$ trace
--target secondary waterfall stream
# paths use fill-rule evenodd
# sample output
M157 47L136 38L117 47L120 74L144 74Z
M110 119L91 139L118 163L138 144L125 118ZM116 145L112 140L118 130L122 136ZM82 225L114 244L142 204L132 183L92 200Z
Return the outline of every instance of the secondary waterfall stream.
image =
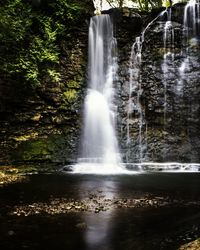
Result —
M127 108L127 146L126 161L129 162L130 156L132 152L131 147L130 127L134 124L132 117L133 113L136 113L138 118L138 138L136 139L137 143L137 147L138 149L134 152L136 156L135 157L139 163L140 162L145 161L145 154L144 152L147 148L147 138L148 128L147 123L145 119L145 114L142 108L141 99L142 92L143 92L141 84L141 69L142 55L143 43L145 39L145 34L153 23L160 17L162 17L168 11L164 10L146 26L141 35L141 36L136 37L135 41L132 46L131 51L129 62L129 96ZM134 97L133 93L137 93Z
M196 46L197 42L196 38L199 34L200 30L200 25L199 21L200 19L200 6L199 1L194 0L190 0L186 6L185 5L183 24L184 24L183 35L183 47L181 52L184 59L183 60L179 68L179 74L180 76L178 82L178 91L181 91L186 77L186 74L190 67L190 60L191 62L189 47L192 46Z
M167 12L166 10L167 16L167 20L164 27L163 39L164 47L163 63L162 65L163 75L164 95L164 130L166 130L166 124L167 102L167 89L168 81L170 80L168 75L170 74L170 70L171 72L174 68L173 61L174 63L174 30L172 20L171 22L172 11L170 8Z

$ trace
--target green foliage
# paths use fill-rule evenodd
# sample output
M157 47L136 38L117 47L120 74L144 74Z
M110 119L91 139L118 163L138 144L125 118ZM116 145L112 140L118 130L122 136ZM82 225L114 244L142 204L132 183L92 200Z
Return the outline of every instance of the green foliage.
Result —
M63 93L63 101L68 103L72 103L76 101L77 97L77 90L73 89L69 89Z
M67 85L68 88L77 89L80 87L79 84L79 82L72 80L70 81L68 81L66 85Z
M77 17L77 12L81 10L81 6L78 5L74 3L71 3L75 1L69 1L71 2L64 0L55 0L57 1L53 1L50 5L52 8L53 9L56 11L55 14L58 18L64 21L65 20L69 20L73 22L74 22L76 15Z
M60 73L55 70L51 69L46 70L48 71L48 74L52 81L57 82L61 81L60 80Z
M51 0L47 1L41 0L5 0L3 4L1 4L0 9L0 73L7 77L16 78L33 86L33 87L42 84L43 80L47 77L53 81L58 82L60 81L60 75L57 70L59 61L59 41L63 36L67 36L71 29L78 19L81 7L70 0Z
M164 1L160 0L138 0L134 2L138 2L138 4L141 10L148 11L155 8L159 8L162 7L162 2Z

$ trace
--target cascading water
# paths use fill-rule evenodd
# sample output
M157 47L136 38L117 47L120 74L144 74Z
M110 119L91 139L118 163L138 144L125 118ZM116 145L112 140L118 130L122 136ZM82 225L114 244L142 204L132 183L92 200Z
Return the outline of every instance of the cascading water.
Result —
M181 52L183 59L183 60L179 68L179 77L177 87L177 89L181 94L186 76L187 71L190 69L190 56L189 49L190 45L194 46L197 42L196 38L198 34L199 36L200 30L200 2L197 0L190 0L188 4L185 6L184 15L183 26L184 24L183 33L183 47Z
M117 140L115 132L115 111L114 98L115 94L113 86L113 82L116 76L117 68L116 39L113 36L113 26L108 14L91 18L89 33L89 52L88 81L89 86L85 100L84 111L84 123L82 153L82 157L78 159L78 163L73 168L73 173L106 174L115 174L120 173L132 174L141 170L148 171L157 171L200 172L200 164L170 163L143 162L146 160L145 146L147 148L147 123L145 119L145 114L141 102L142 89L141 80L141 74L142 48L145 41L145 33L154 22L161 16L167 14L168 18L165 24L163 37L164 45L164 52L162 69L164 74L165 104L167 100L166 94L169 71L171 66L175 69L173 62L175 54L174 47L174 33L173 24L171 20L171 9L164 11L146 26L140 37L137 37L135 42L132 47L129 63L129 74L130 78L129 85L129 98L127 106L127 164L122 164L119 152ZM197 19L199 16L199 6L191 0L185 7L184 22L185 29L184 32L184 43L188 45L190 38L194 38L199 31ZM128 158L133 152L131 148L133 139L131 135L133 120L132 116L136 116L138 131L137 146L137 157L135 157L139 163L130 163ZM188 46L184 46L182 53L185 59L189 60L189 51ZM185 72L185 66L181 65L178 71Z
M131 153L130 148L131 147L130 128L132 124L131 117L132 113L136 113L138 118L138 136L137 140L138 150L137 154L135 158L140 162L144 161L146 157L144 152L147 147L147 136L148 130L147 123L145 120L145 116L140 99L142 94L142 88L141 84L140 75L142 56L142 49L143 43L145 39L145 33L149 28L157 19L165 14L166 10L159 14L156 18L152 20L142 32L141 36L137 37L131 48L131 55L129 61L129 98L127 108L127 146L126 161L129 162L129 158ZM136 97L132 97L134 92L137 93Z
M138 148L139 152L138 155L140 160L140 162L143 157L142 133L143 121L143 114L141 105L140 101L141 91L141 86L139 77L140 75L141 54L142 49L141 37L137 37L135 42L132 46L129 67L130 80L129 81L129 97L127 109L127 143L128 149L126 155L126 159L128 163L129 159L131 153L129 147L130 142L131 140L130 135L131 115L134 111L137 112L138 116ZM132 92L137 92L137 96L136 97L132 97Z
M121 169L119 165L121 161L115 131L115 107L113 101L115 94L113 86L113 80L115 79L117 70L117 53L116 40L113 35L113 25L109 15L102 15L91 18L89 30L89 59L88 76L89 80L88 82L89 86L85 100L84 113L84 127L82 145L82 158L78 159L79 163L74 168L74 172L92 172L96 173L116 172Z
M82 155L90 162L108 163L115 164L119 163L119 155L117 145L117 141L114 128L114 122L115 116L113 104L114 90L113 85L113 79L115 76L117 67L116 52L116 41L113 36L113 30L111 21L109 15L103 15L101 16L96 16L92 18L89 30L89 87L85 102L85 118L84 137L83 142L84 142Z
M164 51L162 69L163 73L164 77L163 76L164 94L164 131L166 127L166 123L167 103L167 86L168 82L169 74L172 69L174 69L173 63L174 59L174 31L173 24L171 20L171 8L167 10L166 9L167 16L167 20L164 27L163 39L164 47Z
M200 4L199 0L190 0L188 4L186 5L184 13L184 25L186 37L189 38L190 35L194 37L199 33L200 29L200 8L199 4Z

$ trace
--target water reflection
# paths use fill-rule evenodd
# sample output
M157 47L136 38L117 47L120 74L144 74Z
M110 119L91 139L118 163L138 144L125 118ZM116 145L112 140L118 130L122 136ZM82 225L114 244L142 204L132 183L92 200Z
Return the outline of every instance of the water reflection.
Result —
M192 240L200 237L200 229L199 222L200 216L199 209L200 205L199 201L200 193L199 187L200 183L200 175L197 173L158 173L153 172L137 175L108 176L96 175L40 175L30 176L30 181L0 188L0 202L4 205L0 207L1 221L0 233L1 237L0 249L26 249L71 250L133 250L178 249L180 245L188 241L188 237ZM119 200L128 204L127 200L131 200L140 199L140 205L145 203L146 196L150 206L154 197L158 202L158 206L125 207L127 206L119 207L115 201ZM19 214L20 210L18 209L18 214L9 215L9 210L12 211L16 207L26 207L30 213L25 216ZM94 202L94 206L88 211L76 210L74 206L81 206L82 201L87 201L89 206ZM108 207L101 201L112 200L107 204L115 204L105 211L100 206ZM171 206L159 206L159 201L161 198ZM68 210L65 203L73 200L72 210ZM12 237L8 235L8 231L12 231L15 233ZM100 209L97 212L95 208Z
M95 213L85 213L81 216L86 225L86 229L84 232L84 237L86 245L88 250L92 250L99 249L103 250L111 249L112 227L113 224L111 222L114 212L115 212L113 207L110 207L109 210L102 212L95 208ZM81 183L80 192L80 197L85 193L89 193L89 194L95 203L99 204L99 199L110 200L117 198L117 184L111 180L105 180L97 181L93 180L95 181L83 182ZM105 208L101 204L98 208L104 210Z
M84 215L84 219L87 224L87 228L85 233L84 236L87 247L88 250L101 249L109 249L112 245L110 240L111 238L111 225L110 221L112 216L112 211L111 211L104 213L103 216L100 214L96 215L96 216L89 214Z
M112 207L107 211L87 212L81 213L81 219L86 225L82 235L86 250L113 250L117 249L122 250L142 249L146 250L163 249L168 249L173 246L175 250L183 243L187 242L187 237L188 231L192 234L191 239L195 239L199 234L199 230L193 218L195 213L199 216L198 208L180 207L168 207L152 208L131 209ZM188 192L188 196L192 197L197 186L199 182L198 176L191 177L188 173L187 178L183 178L185 174L170 174L164 173L162 174L148 174L129 176L131 175L121 176L82 176L83 180L80 184L79 193L80 197L84 198L86 194L91 195L91 199L98 204L99 200L128 199L142 198L147 191L158 198L163 195L168 199L175 196L180 197ZM192 232L194 227L196 228L195 234ZM146 191L141 194L141 190ZM187 192L185 189L187 185ZM188 183L188 177L190 180Z

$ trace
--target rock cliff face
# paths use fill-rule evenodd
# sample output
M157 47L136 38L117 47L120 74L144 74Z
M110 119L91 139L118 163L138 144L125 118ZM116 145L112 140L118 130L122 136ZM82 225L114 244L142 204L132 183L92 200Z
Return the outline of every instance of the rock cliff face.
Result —
M118 131L119 143L124 160L130 162L135 162L140 160L161 161L200 162L200 101L199 97L200 91L199 72L200 66L200 50L198 42L192 43L189 49L190 57L190 66L185 75L180 79L180 67L183 62L182 50L183 46L182 42L183 16L184 5L177 5L173 7L172 17L175 41L174 46L174 60L167 64L168 69L167 76L163 74L164 52L163 34L166 17L157 20L147 29L142 49L142 59L137 79L139 83L130 94L130 60L131 48L137 36L139 36L146 25L158 15L159 11L145 15L126 8L120 11L116 9L106 12L112 16L115 26L115 33L118 42L119 64L119 77L115 84L117 91L116 104L118 108ZM26 86L21 86L16 79L8 79L3 75L0 81L1 102L0 109L1 122L0 127L0 161L4 163L37 162L56 163L60 164L71 163L77 159L82 122L82 105L86 90L87 49L88 29L90 13L83 13L80 22L80 27L75 27L71 39L60 41L61 54L60 61L61 83L53 83L47 78L42 86L33 91ZM138 108L132 109L127 116L127 112L130 96L133 104L137 101L140 105L142 116L138 113ZM182 85L181 90L177 91L181 79ZM90 5L91 13L93 7Z
M126 53L131 51L130 41L123 46L119 37L119 61L120 67L119 76L119 101L119 123L119 133L121 149L125 160L129 162L148 161L156 161L160 162L165 161L194 162L199 162L200 158L199 154L200 150L200 118L199 120L200 108L199 91L200 87L199 80L199 62L200 50L199 41L194 41L190 40L188 51L189 58L187 68L183 74L182 69L185 60L184 52L186 48L183 35L183 25L184 5L178 4L173 7L172 12L172 21L174 36L173 52L174 56L171 60L164 61L164 55L165 51L163 38L166 21L167 16L164 15L151 24L145 33L141 56L141 63L138 68L139 72L134 71L134 76L138 74L137 79L137 84L133 85L131 95L130 92L130 62L126 59L131 58ZM133 105L129 114L127 112L130 98ZM151 21L152 19L156 16L151 16ZM143 22L146 19L142 17Z
M87 64L87 48L88 26L90 17L93 13L94 9L92 1L85 1L85 8L80 15L80 27L74 27L69 38L61 39L59 46L60 50L60 58L59 71L61 75L61 80L59 83L53 82L49 79L45 79L41 86L34 89L27 86L23 86L18 79L9 79L5 76L1 76L0 85L1 100L0 105L0 160L2 164L7 163L29 163L34 162L63 164L67 162L72 162L76 159L79 146L79 136L81 128L80 124L81 108L84 95L85 83L85 75Z

